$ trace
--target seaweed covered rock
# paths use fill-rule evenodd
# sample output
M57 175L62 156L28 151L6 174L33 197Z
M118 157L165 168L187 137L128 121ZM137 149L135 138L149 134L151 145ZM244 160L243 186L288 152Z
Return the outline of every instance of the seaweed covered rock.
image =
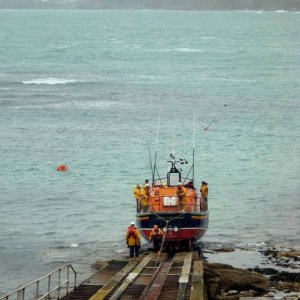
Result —
M256 267L253 269L249 269L258 273L263 274L269 277L269 281L271 285L271 290L282 291L286 293L296 292L300 292L300 273L298 272L293 272L281 271L271 268L262 268Z
M297 262L299 267L300 255L300 250L292 249L286 249L285 251L281 251L273 247L272 249L266 249L261 251L267 258L275 263L279 266L289 267L293 267L293 264L296 264L295 268L297 264Z

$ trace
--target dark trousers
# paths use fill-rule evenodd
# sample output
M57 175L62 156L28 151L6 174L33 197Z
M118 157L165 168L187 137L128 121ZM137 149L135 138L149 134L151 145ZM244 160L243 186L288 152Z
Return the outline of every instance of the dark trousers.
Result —
M153 239L153 245L155 252L156 252L160 251L161 245L162 240L160 239Z
M132 258L134 257L134 253L136 257L139 257L139 245L135 245L137 246L129 246L129 251L131 259Z

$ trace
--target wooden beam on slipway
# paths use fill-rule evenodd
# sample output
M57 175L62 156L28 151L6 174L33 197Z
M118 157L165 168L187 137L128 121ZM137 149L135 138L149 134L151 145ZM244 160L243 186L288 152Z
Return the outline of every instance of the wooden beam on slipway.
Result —
M177 300L182 300L185 298L186 286L188 284L189 280L190 271L192 260L192 252L188 252L190 253L185 254L184 260L184 264L182 268L181 274L179 280L179 288L178 293Z
M89 300L103 300L123 279L130 272L135 268L139 261L135 260L133 261L129 261L127 265L113 276L110 280L97 291Z
M192 277L192 282L191 291L190 300L205 300L206 298L204 283L204 279L203 274L204 274L203 267L203 261L194 261L194 265Z
M110 300L116 300L120 299L121 296L128 287L131 283L132 284L137 277L146 266L153 258L154 257L150 254L143 259L132 272L128 274L128 275L122 284L115 292L110 298Z

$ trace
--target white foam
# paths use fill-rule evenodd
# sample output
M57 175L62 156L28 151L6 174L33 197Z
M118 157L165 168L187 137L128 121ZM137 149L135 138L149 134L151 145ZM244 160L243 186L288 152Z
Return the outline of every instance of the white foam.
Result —
M125 253L127 252L127 248L126 250L122 249L118 249L113 252L120 254Z
M247 13L253 13L260 14L264 12L264 10L241 10L238 12Z
M186 48L176 48L174 49L166 49L162 51L165 52L176 52L191 53L197 53L202 52L204 51L200 49Z
M264 242L260 242L256 243L248 243L247 246L250 247L259 247L266 246L266 243Z
M77 248L78 246L78 244L76 243L72 243L70 246L74 248Z
M22 81L23 84L47 84L49 85L64 84L77 82L75 80L71 79L62 79L49 77L47 78L35 79L26 81Z
M204 37L200 37L200 39L211 40L209 39L214 39L217 37L211 36L202 36Z

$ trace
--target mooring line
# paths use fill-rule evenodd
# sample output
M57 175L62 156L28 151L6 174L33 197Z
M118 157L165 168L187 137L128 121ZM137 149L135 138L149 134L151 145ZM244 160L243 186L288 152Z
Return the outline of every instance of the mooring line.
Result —
M86 179L85 179L78 174L72 167L70 164L71 163L66 162L66 166L67 164L70 168L70 169L77 177L86 182Z
M163 242L164 244L166 234L168 229L168 226L169 222L177 218L178 218L184 214L185 212L180 214L177 216L169 220L167 220L161 216L160 216L157 214L151 211L150 212L150 213L155 215L163 220L166 224L166 231L163 236L163 238L159 252L157 258L155 265L155 267L156 267L160 257L161 252L163 247Z

